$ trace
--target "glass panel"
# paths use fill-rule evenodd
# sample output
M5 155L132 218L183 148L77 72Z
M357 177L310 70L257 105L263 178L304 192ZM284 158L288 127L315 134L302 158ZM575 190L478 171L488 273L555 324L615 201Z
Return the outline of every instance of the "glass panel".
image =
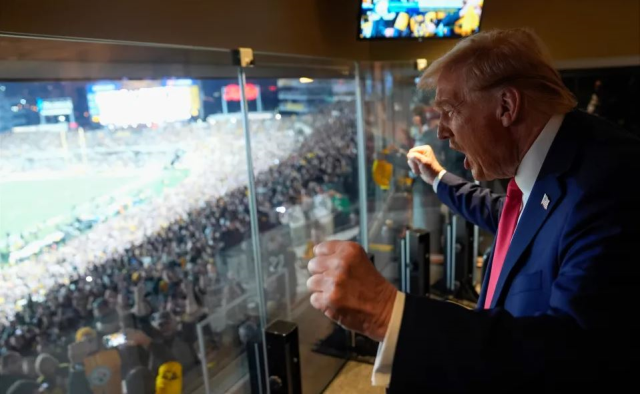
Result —
M452 295L473 301L475 296L473 288L482 281L472 261L477 255L478 247L483 253L485 244L491 245L481 233L480 247L474 244L475 229L461 218L453 215L447 207L441 204L431 186L411 172L407 164L406 153L415 146L430 145L442 165L449 171L472 181L471 175L463 166L464 155L449 148L448 142L437 139L439 115L432 105L436 91L428 90L418 90L416 86L420 73L412 62L373 62L362 64L362 87L364 94L365 127L367 142L368 203L369 217L368 227L370 252L374 253L377 265L385 277L400 286L400 274L401 242L407 229L423 229L429 232L430 246L430 281L434 294ZM455 242L448 243L447 233L455 234ZM447 280L447 272L452 272L453 282Z
M376 62L365 62L360 64L367 152L366 172L367 178L367 197L369 244L369 250L375 257L376 265L386 278L399 285L399 275L400 239L405 230L412 222L411 210L407 209L410 204L410 179L405 157L407 152L412 146L409 128L411 119L409 115L414 92L414 79L417 74L408 62L388 63Z
M261 111L257 105L250 104L249 118L259 220L261 255L266 284L267 324L279 319L290 320L298 324L303 393L321 393L345 362L348 340L347 333L311 306L306 284L309 275L306 265L313 256L313 246L327 239L356 240L359 233L355 107L355 83L352 64L311 59L256 54L256 67L247 69L247 96L254 103L258 97L250 97L254 86L268 86L267 90L277 102L277 107L265 108Z
M162 385L167 391L183 387L182 393L200 392L205 384L209 393L222 392L246 377L248 363L245 350L263 346L256 280L250 235L247 192L247 166L239 111L237 69L231 66L230 53L204 49L9 37L3 35L0 40L0 322L2 356L14 367L10 379L38 379L34 366L37 356L53 365L70 363L70 369L43 375L44 383L75 394L88 385L109 393L153 391ZM273 111L278 107L269 81L257 81L262 111ZM263 126L261 140L282 138L284 128ZM270 284L289 283L285 275L273 275Z

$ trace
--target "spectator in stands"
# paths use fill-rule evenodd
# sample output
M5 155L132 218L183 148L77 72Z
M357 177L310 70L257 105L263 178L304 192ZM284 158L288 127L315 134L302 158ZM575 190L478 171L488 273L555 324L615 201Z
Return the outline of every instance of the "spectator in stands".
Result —
M7 394L40 394L40 385L34 381L28 380L18 380L7 390Z
M9 358L27 356L35 358L35 371L48 382L53 379L49 372L55 360L70 361L68 392L75 394L88 393L101 382L88 380L87 358L118 372L116 380L127 379L133 371L145 366L156 377L162 364L178 360L186 373L198 363L196 324L208 310L204 299L212 298L210 305L229 304L247 293L243 283L223 256L230 250L240 246L249 238L250 222L248 195L241 158L236 155L214 163L206 162L206 171L193 175L192 182L167 191L162 198L119 211L119 215L97 225L85 233L43 253L30 261L2 270L0 279L17 287L0 290L0 297L8 301L0 307L15 319L8 319L1 327L0 346ZM323 202L324 214L332 210L328 190L350 191L356 165L355 126L353 114L333 109L305 119L313 130L304 141L275 139L268 133L256 135L261 150L255 155L256 185L260 190L261 208L260 217L266 219L260 230L271 229L282 224L275 209L283 204L301 206L303 191L311 203L301 215L311 217L315 200ZM297 257L284 239L276 239L265 262L277 271L284 268L289 271L291 300L295 300L296 272L293 268ZM115 349L103 349L102 335L125 330L128 344ZM249 311L244 304L234 309L229 320L233 333L247 318ZM36 301L31 298L21 313L14 313L15 302L27 294L41 294L39 284L49 291ZM8 368L0 370L0 387L24 378L22 371L12 374ZM268 301L268 308L273 309L283 301L284 289L276 288ZM205 334L221 343L222 330L212 334L205 328ZM76 342L69 345L69 339L77 329ZM204 137L193 138L194 145L202 142ZM227 174L243 173L232 179ZM212 289L215 285L220 288L216 294Z
M14 351L8 351L0 357L0 393L5 392L15 383L25 378L22 369L22 356L18 353Z
M42 386L46 386L47 393L52 394L63 394L64 390L60 386L58 380L59 361L49 354L43 353L36 358L35 367L38 377L37 382Z
M125 386L128 394L156 394L155 379L154 375L145 367L140 366L131 370L126 377L125 382Z

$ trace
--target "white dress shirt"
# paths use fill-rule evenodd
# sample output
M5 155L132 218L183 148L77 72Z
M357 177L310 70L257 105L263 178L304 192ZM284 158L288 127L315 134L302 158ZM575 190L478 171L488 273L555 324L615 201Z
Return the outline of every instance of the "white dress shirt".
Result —
M543 129L520 163L514 180L522 192L522 209L520 215L522 215L543 163L563 121L564 115L553 115ZM389 325L383 341L379 346L374 366L372 378L372 386L388 386L391 379L391 372L404 309L405 295L398 291ZM434 180L433 188L436 193L439 183L447 170L442 170Z

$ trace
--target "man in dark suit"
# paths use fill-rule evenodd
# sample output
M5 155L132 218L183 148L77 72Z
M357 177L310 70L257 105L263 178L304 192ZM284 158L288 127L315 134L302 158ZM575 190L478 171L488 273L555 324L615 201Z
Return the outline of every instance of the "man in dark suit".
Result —
M414 147L408 154L409 166L435 189L439 198L459 215L497 235L477 309L468 310L454 304L399 293L368 263L366 253L357 244L333 241L318 245L308 268L313 275L308 282L312 305L340 324L381 342L372 383L389 387L389 392L552 392L605 387L609 393L630 381L638 366L639 323L634 315L639 288L640 202L632 178L640 173L640 140L605 121L574 109L575 101L563 84L538 38L526 29L482 33L461 41L452 51L431 65L422 78L422 85L437 87L436 104L442 115L438 136L466 155L465 164L477 180L509 179L508 196L500 196L447 172L438 162L429 146Z

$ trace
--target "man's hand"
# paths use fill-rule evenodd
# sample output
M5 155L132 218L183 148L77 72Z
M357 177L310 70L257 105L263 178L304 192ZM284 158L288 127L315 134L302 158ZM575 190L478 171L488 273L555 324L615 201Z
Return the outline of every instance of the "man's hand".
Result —
M125 329L124 332L126 339L126 345L131 346L140 346L146 348L148 348L152 341L145 333L140 330L134 329Z
M382 277L368 258L364 250L357 243L342 241L328 241L317 245L314 249L315 257L308 264L308 269L312 275L306 283L311 293L311 304L330 318L346 328L359 332L375 340L380 341L384 340L393 309L397 291L394 286Z
M67 350L68 348L68 357L71 363L75 364L79 364L83 363L84 359L91 354L99 350L99 345L96 338L88 338L81 341L69 344Z
M412 148L407 155L409 166L416 175L420 175L423 180L429 184L432 185L439 173L444 169L439 163L431 146L427 145Z

